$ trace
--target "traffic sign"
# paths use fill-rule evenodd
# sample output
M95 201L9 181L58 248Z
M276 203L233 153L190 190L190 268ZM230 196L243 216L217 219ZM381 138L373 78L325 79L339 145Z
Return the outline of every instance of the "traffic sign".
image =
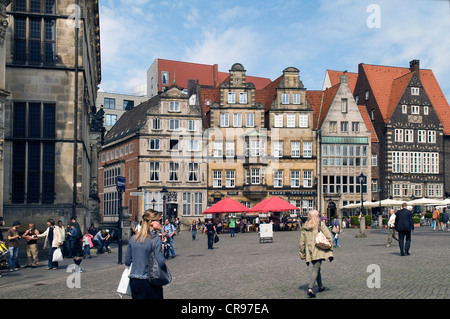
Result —
M117 176L116 179L116 187L118 191L125 191L126 182L125 177L121 176Z

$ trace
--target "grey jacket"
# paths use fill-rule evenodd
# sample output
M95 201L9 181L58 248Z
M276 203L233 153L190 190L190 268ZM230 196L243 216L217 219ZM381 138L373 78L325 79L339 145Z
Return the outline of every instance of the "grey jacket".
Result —
M148 269L150 254L153 248L154 249L156 258L160 267L165 267L165 260L162 251L162 244L161 237L156 234L155 232L151 232L152 236L154 237L152 246L152 241L151 237L147 237L143 243L138 239L137 243L134 241L135 235L130 238L125 258L125 265L131 267L129 278L146 279L148 278Z

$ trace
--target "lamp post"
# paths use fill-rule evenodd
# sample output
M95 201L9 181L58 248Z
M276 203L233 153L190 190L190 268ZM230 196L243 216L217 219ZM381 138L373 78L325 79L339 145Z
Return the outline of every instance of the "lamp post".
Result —
M358 180L360 184L361 200L361 214L364 215L365 215L363 203L363 184L366 178L366 176L362 173L358 176Z
M168 191L166 187L164 186L162 190L161 191L162 195L163 193L162 199L163 197L163 223L165 222L166 210L166 205L167 195Z
M365 181L366 176L362 173L358 176L358 182L360 183L361 199L361 207L360 220L359 218L360 224L360 233L354 237L360 238L368 237L367 236L365 233L365 218L363 200L363 184Z

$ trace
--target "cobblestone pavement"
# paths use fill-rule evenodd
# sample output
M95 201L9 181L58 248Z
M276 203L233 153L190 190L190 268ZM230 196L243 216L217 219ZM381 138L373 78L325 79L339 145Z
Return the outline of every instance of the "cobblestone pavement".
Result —
M273 242L259 243L258 233L238 233L232 239L229 234L220 234L220 240L212 250L207 249L206 237L198 234L194 243L188 231L182 231L175 239L176 258L166 260L174 278L172 283L164 287L164 298L172 299L304 299L311 268L299 258L298 251L300 231L274 233ZM387 240L387 231L380 229L368 229L366 238L356 238L359 229L345 229L340 239L342 248L335 248L333 262L323 262L322 276L326 291L317 294L317 299L450 299L450 232L433 231L428 227L422 227L413 232L410 256L400 256L396 240L390 248L385 247ZM113 246L113 253L105 255L93 255L93 259L85 259L81 265L84 271L80 275L66 271L72 260L65 259L58 270L47 270L44 259L36 269L24 268L14 272L4 271L0 281L0 299L121 299L116 290L125 265L118 263L117 246ZM126 244L123 248L123 261L126 253Z

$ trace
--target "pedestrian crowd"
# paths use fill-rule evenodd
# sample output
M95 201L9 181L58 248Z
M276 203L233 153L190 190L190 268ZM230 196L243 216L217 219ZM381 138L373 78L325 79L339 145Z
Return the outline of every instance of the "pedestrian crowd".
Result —
M112 252L108 245L112 242L112 237L108 229L97 230L93 224L83 233L74 215L66 227L60 219L56 224L54 219L48 219L46 223L47 228L42 233L37 229L34 223L29 223L25 232L21 236L19 230L21 225L20 221L14 221L12 227L6 231L6 238L3 238L3 234L0 230L0 278L2 274L2 269L11 272L19 270L21 266L18 259L19 253L19 246L20 240L25 240L26 244L27 268L36 268L39 263L39 252L38 243L43 240L42 250L48 249L47 264L47 270L55 270L59 268L58 262L64 258L72 258L79 272L83 271L80 265L84 258L91 258L91 249L96 246L97 248L97 254L108 253ZM0 227L5 224L2 217L0 217Z

